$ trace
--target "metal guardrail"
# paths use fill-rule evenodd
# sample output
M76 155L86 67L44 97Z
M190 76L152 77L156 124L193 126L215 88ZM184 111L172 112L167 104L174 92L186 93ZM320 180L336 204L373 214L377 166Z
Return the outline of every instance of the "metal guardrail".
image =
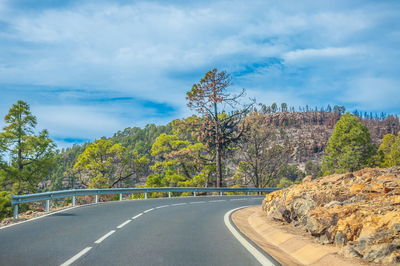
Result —
M18 219L18 208L19 204L41 201L45 201L45 210L47 213L50 209L50 200L71 197L73 206L76 206L76 196L95 195L95 203L98 203L98 196L102 195L119 194L119 199L121 202L123 194L144 193L144 198L147 199L147 193L167 192L170 198L172 192L192 192L195 197L197 192L218 192L222 195L227 192L268 192L279 190L279 188L227 188L205 187L159 187L155 188L123 188L101 189L86 189L66 190L22 195L12 195L13 217Z

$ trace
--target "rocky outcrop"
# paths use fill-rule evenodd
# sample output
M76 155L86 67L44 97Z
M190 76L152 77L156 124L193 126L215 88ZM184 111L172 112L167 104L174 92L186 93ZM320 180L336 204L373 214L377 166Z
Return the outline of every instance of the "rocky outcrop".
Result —
M400 166L386 169L365 169L352 173L331 175L315 180L306 179L300 184L268 194L264 200L262 206L267 215L277 220L292 224L309 232L323 244L334 244L342 247L343 254L347 256L359 257L371 262L386 264L393 264L400 263Z

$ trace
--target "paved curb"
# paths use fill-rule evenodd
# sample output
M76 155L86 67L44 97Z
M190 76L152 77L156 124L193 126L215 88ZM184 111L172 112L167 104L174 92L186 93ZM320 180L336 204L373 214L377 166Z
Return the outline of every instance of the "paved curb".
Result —
M338 254L338 248L329 245L322 245L317 243L308 237L303 236L299 234L295 234L283 229L279 224L268 219L262 211L260 206L244 208L233 213L232 220L239 229L244 234L268 253L283 265L304 265L315 266L319 265L334 266L338 265L343 266L366 265L356 260L344 258Z

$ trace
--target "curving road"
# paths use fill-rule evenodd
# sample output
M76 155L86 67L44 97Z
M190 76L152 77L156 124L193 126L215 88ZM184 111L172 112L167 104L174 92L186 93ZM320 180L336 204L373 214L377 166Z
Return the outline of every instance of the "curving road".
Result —
M247 205L257 205L261 204L262 197L248 196L222 196L140 200L116 202L109 202L96 205L85 206L50 215L40 219L20 224L0 230L0 265L158 265L260 265L258 261L241 245L224 224L224 214L231 209Z

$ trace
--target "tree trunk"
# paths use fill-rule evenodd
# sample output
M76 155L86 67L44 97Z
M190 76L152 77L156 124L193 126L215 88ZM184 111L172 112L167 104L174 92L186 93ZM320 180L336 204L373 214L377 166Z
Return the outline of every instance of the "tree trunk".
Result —
M217 179L216 183L217 181L216 187L222 187L223 174L222 173L222 165L221 150L219 146L217 146L216 151L216 161Z
M216 187L221 187L222 185L223 174L222 171L222 160L221 156L222 156L221 152L222 152L220 137L220 132L218 116L217 104L218 103L214 102L214 115L215 129L215 133L216 163L216 172L217 170L216 176L217 174L216 181Z

